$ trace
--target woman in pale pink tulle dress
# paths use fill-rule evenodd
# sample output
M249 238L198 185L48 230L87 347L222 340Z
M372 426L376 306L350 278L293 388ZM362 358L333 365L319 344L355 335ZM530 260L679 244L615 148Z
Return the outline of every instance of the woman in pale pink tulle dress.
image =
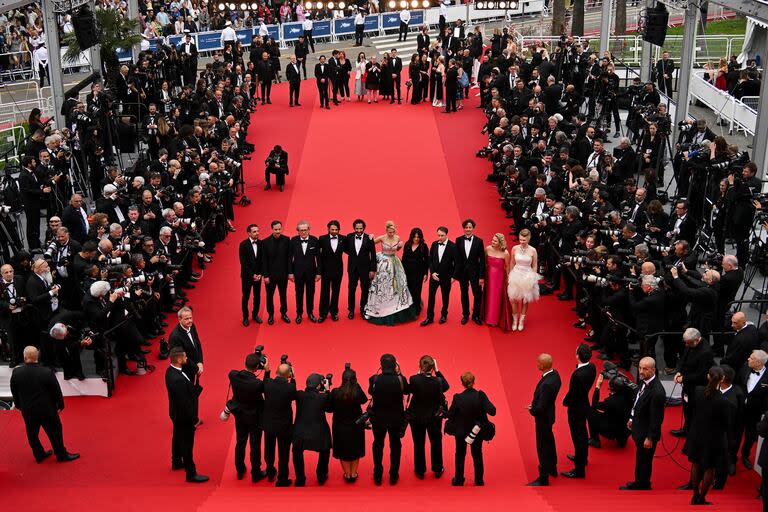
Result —
M538 282L541 277L536 271L537 267L537 250L529 245L531 234L526 228L519 233L519 245L514 247L511 252L510 263L512 269L509 274L507 290L512 306L513 317L511 330L523 330L525 318L529 303L539 299L539 287Z

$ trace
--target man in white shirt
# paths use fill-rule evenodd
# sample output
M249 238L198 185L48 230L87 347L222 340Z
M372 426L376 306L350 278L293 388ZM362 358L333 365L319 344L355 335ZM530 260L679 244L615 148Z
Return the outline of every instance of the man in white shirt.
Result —
M313 21L308 17L302 22L303 33L312 53L316 52L315 51L314 44L314 40L312 35L313 31Z
M230 21L227 21L223 30L221 34L221 44L224 51L228 45L234 47L237 40L237 35Z
M37 71L40 82L40 88L45 87L45 80L48 75L48 65L49 57L47 49L44 42L41 42L38 48L34 53L33 57L34 63L33 69Z
M363 15L361 10L358 10L355 17L355 42L354 46L361 46L363 41L364 28L365 24L365 18Z
M768 363L768 353L762 350L753 350L747 361L747 367L741 369L738 374L737 385L741 386L746 396L741 420L744 428L744 436L741 451L742 463L746 469L750 470L754 467L749 458L753 446L757 441L758 436L756 427L766 409L768 402L768 377L766 370L766 363Z
M410 12L406 7L400 11L399 15L400 19L400 24L399 28L398 41L405 41L407 38L408 28L411 17Z

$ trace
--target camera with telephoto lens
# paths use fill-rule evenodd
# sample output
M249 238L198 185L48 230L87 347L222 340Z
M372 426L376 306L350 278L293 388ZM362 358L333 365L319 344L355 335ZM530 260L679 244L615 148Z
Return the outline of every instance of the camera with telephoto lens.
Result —
M672 250L672 246L665 246L658 243L650 243L649 245L648 243L649 250L654 251L660 253L664 252L668 253Z
M96 333L94 332L90 329L86 328L81 332L79 341L82 345L83 340L90 339L92 342L96 337Z
M608 229L601 229L599 230L601 234L608 237L617 236L617 237L621 235L621 229L610 228Z
M43 256L47 259L51 259L53 256L54 252L56 252L58 247L58 243L55 237L54 238L48 245L43 253Z
M146 283L147 279L147 276L143 274L143 275L125 278L124 281L125 285L129 287L135 284L142 284Z
M193 250L203 249L205 247L205 243L202 239L201 234L197 233L192 233L185 236L182 242L182 246L184 249Z
M638 385L627 378L624 374L619 371L619 367L612 362L606 361L601 372L601 376L605 379L609 381L609 383L615 379L621 381L625 388L635 391L638 387Z
M692 129L694 125L685 121L680 121L678 124L678 130L682 133L688 132Z
M257 345L254 350L254 354L258 357L259 364L258 362L257 369L259 370L263 370L264 366L267 362L267 358L264 354L264 345Z

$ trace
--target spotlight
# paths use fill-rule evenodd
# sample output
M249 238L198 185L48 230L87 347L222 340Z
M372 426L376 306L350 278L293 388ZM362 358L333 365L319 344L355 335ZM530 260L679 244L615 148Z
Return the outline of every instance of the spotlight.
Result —
M483 2L476 2L476 8L479 9L484 9L485 7L485 3Z
M500 1L498 5L499 9L506 9L507 5L507 2L503 1Z
M237 7L235 3L232 3L228 4L229 9L232 11L236 10L236 6Z
M430 1L428 0L423 0L422 5L423 9L424 7L425 9L430 7Z
M328 2L327 7L332 10L336 7L335 6L334 2Z
M346 8L346 6L345 2L339 2L338 6L340 10L341 8L342 10Z
M388 4L388 6L390 9L394 9L396 7L396 3L395 0L390 0Z
M224 11L226 9L226 5L223 3L219 3L218 6L218 10L220 11Z
M240 5L240 9L243 11L247 10L248 8L248 4L244 3L241 3Z
M258 4L256 2L252 2L250 6L253 11L256 11L258 8Z
M311 10L313 5L311 1L307 1L305 4L305 9L307 10Z
M404 9L408 7L408 2L405 0L401 0L400 3L401 10L402 9Z
M323 3L318 1L316 4L316 8L317 10L321 10L323 7Z
M413 9L417 9L419 4L418 0L412 0L411 2L411 6Z

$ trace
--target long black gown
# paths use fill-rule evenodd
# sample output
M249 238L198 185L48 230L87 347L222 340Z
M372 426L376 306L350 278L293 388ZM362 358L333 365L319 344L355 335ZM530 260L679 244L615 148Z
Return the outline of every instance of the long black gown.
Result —
M342 388L336 388L331 391L332 416L333 457L343 461L352 461L361 458L365 455L365 430L363 425L357 425L356 421L362 414L362 405L369 400L358 383L354 397L345 400L342 396Z
M701 466L702 471L717 467L724 463L727 457L729 424L730 418L728 400L717 390L711 398L704 397L704 387L697 387L694 393L693 400L693 408L694 414L692 422L683 451L687 455L690 462Z

